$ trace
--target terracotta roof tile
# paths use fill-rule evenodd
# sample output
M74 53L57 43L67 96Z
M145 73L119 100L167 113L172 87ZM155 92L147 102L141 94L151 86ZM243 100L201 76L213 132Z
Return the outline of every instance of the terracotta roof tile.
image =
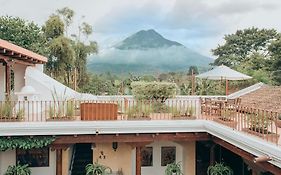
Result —
M263 85L261 88L255 91L245 95L241 97L242 99L241 104L244 106L267 110L275 112L281 113L281 86L273 86Z
M43 63L46 63L48 59L45 57L41 55L35 53L31 51L16 45L9 42L5 40L0 39L0 49L5 49L5 50L13 52L20 55L24 57L27 57L27 59L36 60Z

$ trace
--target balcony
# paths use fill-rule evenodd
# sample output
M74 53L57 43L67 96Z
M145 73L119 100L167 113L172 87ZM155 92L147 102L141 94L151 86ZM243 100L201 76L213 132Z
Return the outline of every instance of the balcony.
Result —
M60 101L18 101L0 102L0 122L11 123L17 122L24 123L37 123L44 126L44 123L65 122L75 123L80 122L105 121L110 122L119 121L146 121L146 122L158 120L165 121L169 120L190 122L195 121L207 120L243 133L254 136L279 146L281 145L280 133L281 133L279 114L277 112L241 106L239 102L228 100L222 97L211 97L183 96L173 99L169 99L164 102L154 101L137 101L130 97L103 97L103 99L92 101L87 100L83 101L70 100Z

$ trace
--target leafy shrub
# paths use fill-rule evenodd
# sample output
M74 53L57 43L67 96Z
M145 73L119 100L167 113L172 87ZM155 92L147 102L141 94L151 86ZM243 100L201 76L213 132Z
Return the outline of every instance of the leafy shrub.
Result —
M175 97L177 89L177 85L175 83L161 82L147 82L139 81L137 82L133 82L131 83L132 91L133 94L137 100L153 101L157 101L163 103L169 98Z
M0 117L3 118L12 118L13 114L13 107L10 101L6 101L0 105Z
M186 116L194 116L195 112L195 111L194 107L188 106L189 107L184 107L180 108L176 107L171 107L171 112L173 117Z
M99 164L98 162L94 162L96 163L86 165L85 170L86 168L86 175L108 175L112 173L111 167L110 169L109 167Z
M19 165L19 164L17 165L9 166L7 170L4 175L30 175L31 173L31 171L29 167L28 168L28 164L24 165Z
M208 175L233 175L233 172L231 168L227 166L222 163L215 163L217 164L208 167L207 172Z
M175 175L173 174L178 175L183 175L183 173L181 167L180 162L177 163L173 162L175 163L168 164L165 171L165 175Z
M24 150L35 148L41 148L50 145L55 139L54 137L50 136L45 136L39 137L39 136L37 137L13 137L9 138L5 137L0 137L0 151L5 151L9 149L18 149L16 148L22 149L26 149Z
M127 109L126 114L127 114L129 118L145 117L148 117L153 111L150 105L148 104L144 104L140 105L136 104L136 105L131 107Z
M16 114L16 118L19 119L23 119L25 113L24 109L21 109L17 111Z

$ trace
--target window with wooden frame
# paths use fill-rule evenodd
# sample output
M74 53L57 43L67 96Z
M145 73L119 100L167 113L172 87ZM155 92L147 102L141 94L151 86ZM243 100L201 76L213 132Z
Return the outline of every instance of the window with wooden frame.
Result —
M144 167L153 166L153 147L144 147L141 152L142 160L141 165Z
M49 165L49 148L47 147L43 147L45 148L36 148L28 150L17 149L16 152L16 162L17 162L22 165L27 164L30 166L28 167L48 167Z
M176 161L176 147L174 146L164 146L166 147L161 147L161 166L166 166L168 164L172 163Z

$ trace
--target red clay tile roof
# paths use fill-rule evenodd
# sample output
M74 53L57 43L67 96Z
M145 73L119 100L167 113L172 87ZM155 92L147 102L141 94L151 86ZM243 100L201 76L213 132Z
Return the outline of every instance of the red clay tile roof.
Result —
M41 55L35 53L31 51L16 45L9 42L5 40L0 39L0 55L1 55L5 56L19 59L24 60L26 60L30 62L37 63L46 63L48 59L45 57ZM10 55L7 55L7 53L10 53Z
M254 108L267 110L275 112L281 113L281 86L273 86L263 85L261 88L255 91L245 95L240 98L242 98L241 105L244 106L252 107Z

